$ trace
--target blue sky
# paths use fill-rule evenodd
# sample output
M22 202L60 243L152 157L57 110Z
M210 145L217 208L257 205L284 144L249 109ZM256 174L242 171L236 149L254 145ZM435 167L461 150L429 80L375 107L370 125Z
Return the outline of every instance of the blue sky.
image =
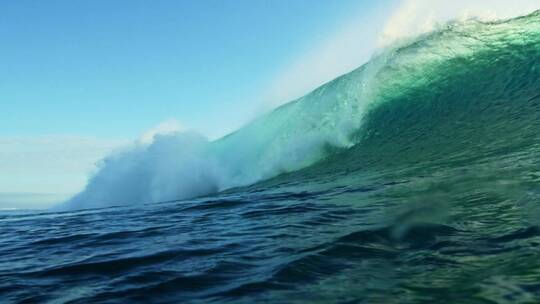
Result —
M3 118L0 122L0 135L6 136L63 134L121 138L133 138L145 130L165 119L178 119L187 125L210 135L221 134L220 129L236 127L253 108L254 101L267 84L292 62L361 11L372 12L375 2L379 7L383 1L314 1L306 0L284 1L216 1L212 0L198 1L21 1L2 2L0 12L1 65L0 80Z
M237 128L265 110L299 96L366 61L373 49L378 32L388 14L398 1L389 0L375 1L348 0L330 1L297 0L293 1L214 0L196 1L79 0L43 1L3 1L0 6L0 112L0 208L13 206L8 201L25 201L20 197L29 194L71 195L82 188L96 161L114 149L125 145L164 121L178 121L182 126L197 130L213 139Z

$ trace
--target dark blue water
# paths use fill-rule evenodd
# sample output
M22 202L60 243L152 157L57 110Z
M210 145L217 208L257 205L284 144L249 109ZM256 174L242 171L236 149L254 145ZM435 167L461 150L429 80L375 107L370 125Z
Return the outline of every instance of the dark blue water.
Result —
M358 175L345 179L345 183L331 182L311 184L316 190L289 182L264 190L258 189L206 199L134 207L120 207L64 213L6 212L0 218L2 237L0 243L0 300L9 303L127 303L139 302L176 303L250 303L262 301L270 303L467 303L535 302L540 300L540 192L537 187L525 188L524 183L512 183L511 175L523 165L531 166L531 159L520 162L517 154L512 162L494 177L489 170L494 163L479 162L474 166L437 170L431 174L419 175L414 169Z

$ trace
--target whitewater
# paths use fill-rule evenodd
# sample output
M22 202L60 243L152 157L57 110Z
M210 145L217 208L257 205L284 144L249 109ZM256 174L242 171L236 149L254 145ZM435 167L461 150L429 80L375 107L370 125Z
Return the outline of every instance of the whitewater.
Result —
M469 18L445 23L381 49L368 63L257 119L228 136L211 141L194 132L156 135L150 143L134 145L105 159L84 190L55 210L38 212L10 211L0 212L0 301L17 303L174 302L219 303L540 303L540 120L540 10L527 15L504 20Z

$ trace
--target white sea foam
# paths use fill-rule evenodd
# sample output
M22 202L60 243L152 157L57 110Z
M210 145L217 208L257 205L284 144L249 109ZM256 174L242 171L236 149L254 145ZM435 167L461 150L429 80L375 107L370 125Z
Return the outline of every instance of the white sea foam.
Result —
M528 14L540 8L540 1L536 0L455 0L450 1L444 0L404 0L393 14L386 24L379 38L379 46L383 47L402 39L413 37L436 29L438 25L446 23L451 20L456 20L460 21L473 18L485 21L491 21L510 18Z
M211 160L205 157L208 141L202 136L192 132L185 132L154 136L151 142L138 142L120 152L111 155L104 159L99 166L100 168L90 179L84 191L80 193L64 204L62 208L86 208L154 202L186 198L212 193L218 190L218 177Z

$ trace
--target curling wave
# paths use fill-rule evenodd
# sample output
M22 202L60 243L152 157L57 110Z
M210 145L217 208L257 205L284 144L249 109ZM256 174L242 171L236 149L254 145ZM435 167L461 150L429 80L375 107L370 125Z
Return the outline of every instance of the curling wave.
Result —
M449 23L430 33L383 50L365 65L322 86L304 97L280 107L228 136L212 142L192 133L180 133L155 137L151 144L138 146L108 157L103 161L100 169L90 180L85 190L64 204L62 208L87 208L174 200L212 194L226 189L253 184L277 176L279 181L294 175L294 179L338 172L356 172L375 166L428 161L471 159L495 151L538 142L540 85L540 10L530 15L505 21L485 22L477 20Z

